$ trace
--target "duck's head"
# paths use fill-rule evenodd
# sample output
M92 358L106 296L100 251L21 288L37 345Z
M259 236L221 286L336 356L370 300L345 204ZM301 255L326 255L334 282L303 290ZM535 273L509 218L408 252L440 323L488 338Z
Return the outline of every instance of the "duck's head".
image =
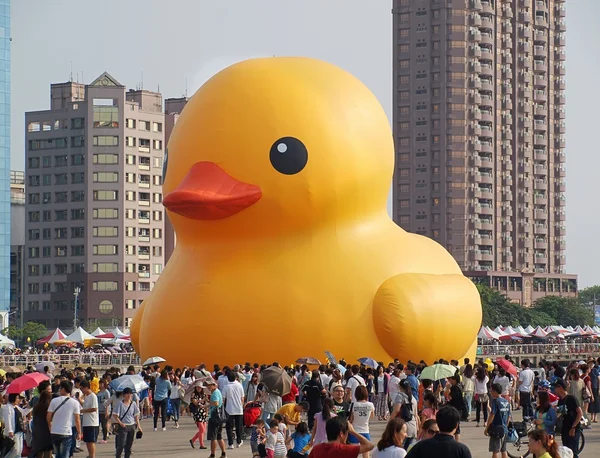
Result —
M179 238L263 236L372 217L385 215L387 197L393 170L393 142L388 120L379 102L364 84L343 70L325 62L306 58L263 58L241 62L223 70L202 86L190 100L178 120L170 140L164 162L164 202Z

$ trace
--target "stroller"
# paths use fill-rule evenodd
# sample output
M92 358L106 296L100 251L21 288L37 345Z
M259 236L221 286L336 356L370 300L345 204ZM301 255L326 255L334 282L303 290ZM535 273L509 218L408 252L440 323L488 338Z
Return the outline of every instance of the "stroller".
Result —
M255 423L262 415L262 411L261 404L257 402L249 402L244 406L243 417L245 435L249 437L252 432L252 428Z

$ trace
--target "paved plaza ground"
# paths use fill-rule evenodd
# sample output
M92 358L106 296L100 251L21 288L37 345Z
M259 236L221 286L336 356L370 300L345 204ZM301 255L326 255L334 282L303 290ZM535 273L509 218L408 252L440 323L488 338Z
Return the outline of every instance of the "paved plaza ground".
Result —
M181 422L181 427L177 430L172 428L172 424L168 425L168 430L164 432L159 429L156 433L152 429L152 420L143 420L144 436L142 440L135 440L133 457L140 458L166 456L171 456L179 458L202 457L208 458L210 453L205 450L191 449L189 441L195 432L195 426L190 417L184 417ZM461 427L463 432L463 442L468 445L474 458L492 457L488 450L488 439L483 436L483 428L476 428L474 423L463 423ZM585 431L586 445L581 457L600 457L600 426L596 425L594 429ZM115 457L114 442L111 437L108 444L98 444L98 457ZM244 443L243 448L226 451L229 458L251 458L249 443ZM385 425L383 422L371 422L371 433L373 438L380 438ZM87 453L83 452L74 456L84 458ZM519 412L514 412L515 419L519 417Z

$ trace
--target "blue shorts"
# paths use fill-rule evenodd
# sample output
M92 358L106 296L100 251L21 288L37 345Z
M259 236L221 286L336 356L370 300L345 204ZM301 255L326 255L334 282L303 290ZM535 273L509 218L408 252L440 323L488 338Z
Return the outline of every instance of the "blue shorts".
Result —
M349 443L352 444L359 444L360 442L353 436L355 435L349 435ZM371 439L370 433L359 433L360 435L370 441Z

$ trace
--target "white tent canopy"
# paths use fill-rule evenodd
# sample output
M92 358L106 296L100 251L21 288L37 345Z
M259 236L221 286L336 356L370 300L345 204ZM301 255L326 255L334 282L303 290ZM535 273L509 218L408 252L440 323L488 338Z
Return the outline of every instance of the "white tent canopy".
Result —
M15 342L7 337L3 335L0 334L0 347L4 348L5 347L15 347Z
M106 333L99 327L98 327L90 334L95 337L96 336L101 335Z
M535 329L530 325L529 325L525 328L525 332L528 334L531 334Z
M73 333L66 337L66 340L77 343L82 344L83 344L85 340L94 338L94 336L90 334L81 327L78 327Z
M128 334L127 334L120 329L119 327L115 327L114 329L107 331L107 333L112 333L116 338L128 336Z

